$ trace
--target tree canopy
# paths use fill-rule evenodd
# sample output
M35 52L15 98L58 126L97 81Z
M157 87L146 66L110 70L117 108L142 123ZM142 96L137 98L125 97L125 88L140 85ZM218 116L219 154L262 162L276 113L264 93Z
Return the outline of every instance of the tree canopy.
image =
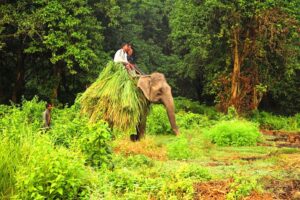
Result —
M299 1L270 0L266 1L250 0L229 1L215 0L107 0L100 1L86 0L61 1L55 0L21 0L17 1L3 0L0 7L0 103L19 102L22 97L31 98L36 95L43 99L66 103L72 103L78 93L83 92L95 79L123 42L131 42L134 47L134 58L138 66L148 73L155 71L164 72L172 87L174 95L192 98L211 105L215 105L225 113L229 106L234 106L241 113L261 108L288 114L299 112L300 108L299 81L300 68L299 55L300 55L299 36L300 5Z

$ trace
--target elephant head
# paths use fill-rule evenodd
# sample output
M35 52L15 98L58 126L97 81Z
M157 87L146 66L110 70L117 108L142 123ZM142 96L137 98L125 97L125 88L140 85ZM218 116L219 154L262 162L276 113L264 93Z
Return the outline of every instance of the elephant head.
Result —
M143 92L143 93L148 100L152 103L163 103L167 111L168 116L173 132L177 135L179 134L179 130L176 124L175 115L175 109L171 88L166 81L166 80L163 74L159 73L152 73L151 75L143 76L140 77L138 81L138 86Z

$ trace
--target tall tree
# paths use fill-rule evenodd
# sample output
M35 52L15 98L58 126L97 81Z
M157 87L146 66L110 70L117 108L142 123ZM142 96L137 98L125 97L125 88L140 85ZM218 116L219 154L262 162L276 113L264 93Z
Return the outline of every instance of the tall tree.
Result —
M63 1L54 0L50 1L43 0L35 1L22 0L20 1L13 1L2 4L0 8L2 17L2 26L5 30L2 33L2 38L5 43L7 48L3 48L4 51L13 53L16 58L15 65L15 79L12 91L12 101L18 101L23 93L22 88L25 84L25 73L35 75L35 72L41 72L34 66L37 66L50 73L43 78L50 80L45 82L44 89L48 91L47 94L51 99L57 99L59 91L63 86L64 91L68 92L68 87L66 83L66 77L76 75L78 72L83 73L96 67L101 63L101 59L105 58L106 54L101 50L103 40L101 23L96 18L92 16L92 10L85 0ZM26 57L30 63L25 62ZM30 82L37 84L37 82Z
M226 111L228 106L232 105L240 112L257 108L264 92L270 87L274 87L274 81L281 78L278 73L293 75L297 69L297 55L299 55L299 48L297 48L297 43L299 23L294 14L296 9L292 7L298 2L273 1L263 2L254 0L248 1L225 1L213 0L199 1L193 0L185 1L177 0L171 16L172 37L179 54L183 55L184 62L191 70L187 72L190 77L202 71L205 76L203 81L206 88L213 93L217 94L216 99L221 110Z

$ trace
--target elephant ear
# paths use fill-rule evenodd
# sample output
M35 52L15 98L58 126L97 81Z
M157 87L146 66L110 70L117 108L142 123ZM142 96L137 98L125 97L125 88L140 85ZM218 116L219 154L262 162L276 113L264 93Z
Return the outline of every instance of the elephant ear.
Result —
M151 78L150 76L146 76L144 77L140 77L137 84L138 88L140 88L143 92L143 93L147 99L148 100L150 101L150 84Z

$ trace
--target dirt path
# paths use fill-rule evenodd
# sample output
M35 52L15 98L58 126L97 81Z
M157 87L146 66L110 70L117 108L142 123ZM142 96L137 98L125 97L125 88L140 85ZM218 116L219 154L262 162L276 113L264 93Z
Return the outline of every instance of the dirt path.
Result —
M292 132L277 130L269 130L264 129L260 130L260 132L265 135L268 136L267 139L268 142L275 142L276 146L279 147L287 147L300 148L300 132Z
M265 190L269 192L262 193L254 191L248 196L243 198L243 200L300 200L300 180L289 180L283 181L281 180L272 179L268 180L265 186ZM230 185L232 182L232 180L220 180L218 181L213 181L198 183L194 185L196 193L194 197L195 200L207 199L212 200L225 200L227 195L230 190Z

